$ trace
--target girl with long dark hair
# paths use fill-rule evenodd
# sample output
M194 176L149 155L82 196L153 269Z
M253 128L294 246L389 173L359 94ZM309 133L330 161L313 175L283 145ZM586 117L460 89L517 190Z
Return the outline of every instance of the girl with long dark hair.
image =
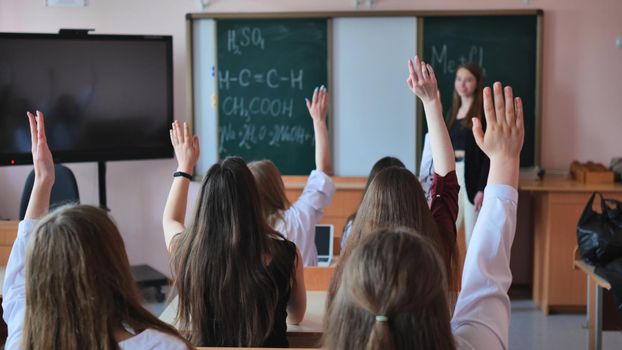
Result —
M178 173L186 176L175 176L163 215L163 225L166 241L172 256L172 264L174 275L174 286L179 294L179 301L177 313L178 324L183 334L196 346L273 347L287 347L286 322L299 323L305 314L306 302L301 256L295 245L269 226L264 218L255 179L242 158L228 158L210 167L201 184L191 223L185 226L186 206L190 175L199 157L198 137L190 135L189 127L185 122L183 128L175 121L171 130L171 138L178 164Z

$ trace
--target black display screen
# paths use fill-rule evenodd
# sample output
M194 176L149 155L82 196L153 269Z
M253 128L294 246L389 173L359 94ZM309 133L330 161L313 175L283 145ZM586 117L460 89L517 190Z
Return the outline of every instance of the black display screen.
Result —
M168 130L173 118L172 73L172 36L84 35L79 37L47 34L0 33L0 165L23 164L31 163L29 129L25 111L41 111L45 114L48 142L57 162L74 162L166 158L173 157Z

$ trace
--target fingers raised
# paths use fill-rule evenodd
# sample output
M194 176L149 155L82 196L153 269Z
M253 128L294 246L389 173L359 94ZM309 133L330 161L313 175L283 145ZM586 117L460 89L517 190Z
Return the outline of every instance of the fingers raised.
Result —
M422 72L422 65L420 60L418 56L415 56L415 67L414 65L416 80L415 82L419 82L424 79Z
M27 112L27 116L29 121L30 130L31 138L31 142L33 149L36 148L37 143L38 145L37 124L34 116L31 112Z
M316 87L314 90L314 91L312 99L312 106L315 106L317 103L319 95L319 87Z
M328 103L329 95L328 97L327 89L324 87L322 90L322 97L320 105L320 107L322 111L326 111Z
M504 89L505 109L505 119L508 125L515 125L515 112L513 100L513 92L511 87L507 85Z
M415 69L413 59L408 59L407 61L408 71L409 69L409 74L411 77L415 75Z
M522 100L519 96L514 99L514 103L516 115L516 125L519 129L523 129L524 125L524 120L523 107Z
M46 141L45 126L45 122L43 113L37 110L36 113L37 119L36 117L37 123L37 134L39 143L44 142L44 143L48 141Z
M497 123L505 123L505 116L504 118L505 113L504 102L503 97L502 86L500 82L495 82L493 85L494 99L494 103Z
M496 124L496 117L495 110L493 105L492 92L490 87L485 87L483 91L483 96L484 112L487 124L487 125L491 125Z
M172 124L171 135L171 139L174 146L178 144L179 144L179 129L178 122L176 119Z
M183 125L184 129L183 132L184 138L184 142L192 140L191 139L190 128L188 123L186 122L184 122Z
M429 64L427 64L427 68L430 79L430 80L435 82L436 80L435 74L431 65Z
M427 66L424 61L423 63L422 61L421 66L421 71L423 79L427 81L430 80L429 74L428 73Z

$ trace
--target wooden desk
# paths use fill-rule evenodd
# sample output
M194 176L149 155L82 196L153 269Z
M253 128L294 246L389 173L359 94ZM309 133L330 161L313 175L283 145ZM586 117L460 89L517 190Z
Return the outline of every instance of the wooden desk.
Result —
M608 290L612 289L610 283L605 279L594 272L595 267L581 260L576 260L574 264L587 275L587 300L588 338L588 350L600 350L602 346L603 295L603 288Z
M308 348L317 347L323 332L323 321L327 292L323 291L307 291L307 306L305 316L302 322L297 325L288 325L288 339L291 347ZM160 320L173 325L178 305L178 297L175 297L160 316Z
M533 248L533 300L546 315L551 311L578 310L583 310L586 305L587 292L583 273L574 269L574 248L576 244L576 226L579 218L592 192L600 191L605 198L614 198L622 201L622 185L618 184L608 185L586 185L564 177L552 177L548 176L541 181L520 181L519 190L524 194L529 195L533 198L532 214L534 225L533 233L534 237Z
M0 221L0 266L5 267L7 264L11 249L14 242L16 238L19 221Z
M0 303L2 300L1 293L4 280L5 270L9 257L12 246L16 238L19 221L0 221ZM4 320L0 320L0 345L5 342L8 335L7 325L5 324ZM2 307L0 305L0 312L2 311Z

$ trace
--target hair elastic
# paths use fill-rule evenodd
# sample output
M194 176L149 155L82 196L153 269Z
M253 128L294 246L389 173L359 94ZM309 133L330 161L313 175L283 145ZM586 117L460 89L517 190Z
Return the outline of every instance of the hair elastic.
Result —
M378 315L374 317L377 322L386 322L388 321L388 317L383 315Z

